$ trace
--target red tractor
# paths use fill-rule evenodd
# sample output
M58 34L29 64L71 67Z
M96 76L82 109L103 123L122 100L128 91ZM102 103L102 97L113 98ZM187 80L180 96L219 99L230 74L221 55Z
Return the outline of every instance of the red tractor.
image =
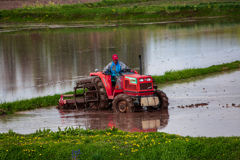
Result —
M110 74L104 74L98 71L91 73L89 78L86 78L76 82L76 87L74 87L74 94L70 95L61 95L59 102L59 108L79 108L83 106L86 109L107 109L112 107L113 111L116 112L126 113L141 110L145 107L149 110L167 109L169 104L168 102L168 98L164 92L160 90L157 90L157 85L154 85L154 81L151 76L147 75L138 74L137 71L133 71L128 69L122 71L120 75L116 76L115 84L113 86L112 80ZM141 65L141 57L139 54L140 62L140 72L142 72ZM80 88L83 92L81 93L77 92ZM72 97L69 99L64 100L65 96L66 97Z

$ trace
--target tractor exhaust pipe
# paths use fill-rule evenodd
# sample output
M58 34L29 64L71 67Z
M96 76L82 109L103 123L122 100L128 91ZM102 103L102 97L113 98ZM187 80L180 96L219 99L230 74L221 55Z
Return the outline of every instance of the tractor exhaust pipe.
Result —
M142 75L142 68L141 59L141 55L139 55L139 59L140 71L140 75Z

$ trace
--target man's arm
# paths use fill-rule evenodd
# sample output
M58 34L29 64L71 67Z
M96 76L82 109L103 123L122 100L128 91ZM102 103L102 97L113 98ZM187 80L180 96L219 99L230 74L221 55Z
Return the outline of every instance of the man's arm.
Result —
M105 71L110 71L111 66L112 62L111 62L105 67L104 68L102 72L105 73L107 72Z
M128 69L130 68L123 63L124 62L118 61L120 66L121 66L121 70Z

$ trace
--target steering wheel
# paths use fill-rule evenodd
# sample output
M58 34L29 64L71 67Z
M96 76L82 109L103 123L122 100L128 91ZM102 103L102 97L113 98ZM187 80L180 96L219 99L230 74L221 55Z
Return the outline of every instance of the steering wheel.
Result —
M119 72L121 73L131 72L131 69L124 69Z

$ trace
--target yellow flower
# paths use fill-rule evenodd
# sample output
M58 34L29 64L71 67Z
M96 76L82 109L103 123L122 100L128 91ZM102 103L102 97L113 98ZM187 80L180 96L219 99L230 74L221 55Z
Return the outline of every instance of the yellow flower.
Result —
M122 153L119 154L122 155Z
M39 155L41 156L41 152Z
M8 150L9 149L5 150L8 151Z
M113 13L115 10L116 9L112 9Z

